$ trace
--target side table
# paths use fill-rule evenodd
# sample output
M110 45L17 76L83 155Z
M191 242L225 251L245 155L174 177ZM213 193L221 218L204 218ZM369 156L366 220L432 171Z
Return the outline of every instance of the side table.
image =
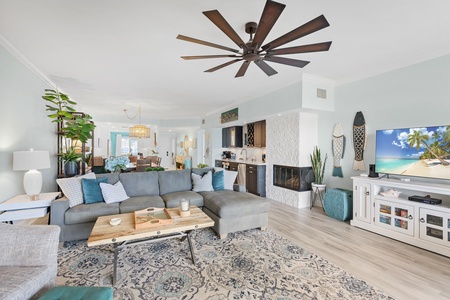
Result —
M18 195L10 199L0 203L0 222L8 222L13 223L13 221L21 220L25 219L36 218L44 217L48 212L51 202L61 196L60 192L52 192L50 193L40 193L40 199L36 200L32 200L26 195Z

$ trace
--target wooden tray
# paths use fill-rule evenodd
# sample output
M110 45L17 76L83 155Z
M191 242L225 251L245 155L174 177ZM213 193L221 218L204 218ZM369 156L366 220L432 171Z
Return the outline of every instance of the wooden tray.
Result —
M142 210L136 211L134 213L135 225L135 229L140 229L153 227L162 225L171 224L173 220L166 208L154 208L150 207Z

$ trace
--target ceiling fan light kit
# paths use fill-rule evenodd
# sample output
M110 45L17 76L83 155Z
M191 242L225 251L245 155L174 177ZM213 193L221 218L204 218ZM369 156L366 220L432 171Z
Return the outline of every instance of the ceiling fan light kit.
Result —
M232 60L204 71L206 72L213 72L238 62L243 61L235 77L240 77L244 76L251 62L254 62L266 75L271 76L278 73L265 61L302 68L310 62L291 58L281 57L277 55L306 53L324 51L328 51L331 45L332 41L285 48L277 48L283 45L330 26L325 17L322 15L304 24L268 43L263 45L264 41L286 6L278 2L267 0L262 14L259 23L251 22L246 23L245 28L245 32L251 35L249 40L246 44L217 10L206 11L202 13L212 22L240 48L239 50L178 34L177 39L236 53L237 54L184 56L180 57L186 60L220 58L235 58Z

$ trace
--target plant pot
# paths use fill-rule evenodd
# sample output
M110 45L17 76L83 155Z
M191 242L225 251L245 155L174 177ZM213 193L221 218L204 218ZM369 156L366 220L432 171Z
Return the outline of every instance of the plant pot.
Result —
M78 175L79 168L78 167L78 163L74 161L69 161L64 164L64 169L65 177L73 177L77 175Z
M310 184L312 185L311 186L314 193L317 193L325 190L326 188L326 184L317 184L314 182Z

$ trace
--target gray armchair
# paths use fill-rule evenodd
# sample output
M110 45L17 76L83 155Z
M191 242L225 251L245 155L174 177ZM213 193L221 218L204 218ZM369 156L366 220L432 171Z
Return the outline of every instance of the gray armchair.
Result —
M57 225L12 225L0 223L0 299L11 300L33 299L42 294L55 285L57 270L57 257L60 229Z

